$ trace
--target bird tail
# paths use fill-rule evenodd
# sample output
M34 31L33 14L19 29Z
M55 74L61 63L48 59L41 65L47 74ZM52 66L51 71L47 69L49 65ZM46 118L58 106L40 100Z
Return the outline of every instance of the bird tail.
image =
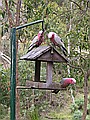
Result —
M66 48L63 46L62 47L62 51L63 49L66 53L67 52Z
M51 92L57 94L59 91L60 90L54 90Z
M64 55L67 56L67 51L65 47L61 46L61 48L63 52Z
M27 53L32 50L34 46L32 44L28 49Z

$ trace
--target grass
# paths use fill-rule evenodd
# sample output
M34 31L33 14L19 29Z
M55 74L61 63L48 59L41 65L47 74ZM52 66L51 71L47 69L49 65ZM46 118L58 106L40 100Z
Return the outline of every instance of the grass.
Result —
M72 98L71 100L70 93L67 91L60 91L57 95L53 94L52 99L55 103L52 105L48 104L50 105L46 105L47 107L43 108L44 112L43 110L41 115L40 113L41 117L40 115L40 120L72 120L73 116L73 113L71 113L70 107L72 103ZM76 91L75 97L75 101L77 99L83 98L83 92L78 91L78 92ZM4 117L6 118L0 119L1 120L10 120L10 116L8 115L11 113L9 113ZM88 115L86 120L90 120L90 115ZM58 103L58 104L56 107L56 103ZM23 120L26 120L26 117L25 119L21 119ZM30 113L30 111L27 112L29 112L28 116ZM29 120L31 119L27 119L28 120ZM34 119L36 120L36 118ZM89 95L90 97L90 94Z
M46 112L45 114L44 112L41 118L41 120L43 119L44 120L72 120L72 115L70 110L70 106L72 102L72 101L69 94L68 95L66 91L61 92L63 91L60 91L59 94L53 96L53 101L55 102L53 107L52 105L51 107L49 106L48 105L47 110L45 110ZM56 105L57 102L58 104L58 106L54 106ZM57 97L58 100L54 99Z
M72 115L64 112L60 113L55 113L51 114L52 118L53 118L61 120L72 120Z
M42 117L42 119L40 120L44 119L42 120L73 120L73 113L71 113L70 107L72 103L72 99L70 98L70 94L69 94L63 92L64 94L63 95L63 99L62 101L60 97L59 97L60 93L56 96L59 98L60 98L61 101L57 100L57 102L63 102L62 106L60 103L59 106L58 105L55 109L51 108L49 113L47 113L47 115ZM80 99L84 97L83 94L82 90L81 93L78 89L75 94L75 100ZM87 115L87 119L85 120L90 120L90 115ZM90 94L89 95L90 97Z

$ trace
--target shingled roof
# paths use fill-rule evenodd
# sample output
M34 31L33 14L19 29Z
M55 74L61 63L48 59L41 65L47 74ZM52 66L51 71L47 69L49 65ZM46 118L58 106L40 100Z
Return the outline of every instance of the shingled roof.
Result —
M21 57L20 59L23 60L29 60L34 61L38 60L42 61L46 61L59 62L68 62L68 60L62 55L54 48L50 46L40 46L38 47L33 49L26 54Z

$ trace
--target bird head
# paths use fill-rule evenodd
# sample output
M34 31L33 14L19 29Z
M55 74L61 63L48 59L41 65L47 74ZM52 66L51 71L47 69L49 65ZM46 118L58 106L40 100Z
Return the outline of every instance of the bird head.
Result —
M48 37L50 40L53 36L54 38L54 32L50 32L48 33Z
M38 32L38 37L43 36L44 30L43 32L42 30Z
M42 29L40 32L39 30L37 37L38 35L38 40L43 42L44 40L44 31Z
M77 81L73 78L70 78L69 82L70 80L70 84L75 84L76 82Z

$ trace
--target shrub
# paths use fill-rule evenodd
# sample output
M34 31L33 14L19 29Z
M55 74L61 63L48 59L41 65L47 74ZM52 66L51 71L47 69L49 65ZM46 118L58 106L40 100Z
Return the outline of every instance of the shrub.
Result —
M37 109L34 105L32 108L28 110L27 114L27 118L30 120L40 120L40 118L38 108Z
M5 105L9 107L10 95L10 70L8 69L4 69L2 65L0 65L0 104L1 104Z
M76 110L74 113L73 118L72 120L81 120L82 116L82 112L80 110Z
M79 109L78 108L77 104L73 104L70 106L71 112L72 114L75 110Z
M90 115L87 115L86 120L90 120Z
M7 113L8 115L8 109L6 105L0 104L0 119L3 119L6 115Z
M83 109L84 99L82 98L78 99L75 101L75 102L78 107L79 110Z

